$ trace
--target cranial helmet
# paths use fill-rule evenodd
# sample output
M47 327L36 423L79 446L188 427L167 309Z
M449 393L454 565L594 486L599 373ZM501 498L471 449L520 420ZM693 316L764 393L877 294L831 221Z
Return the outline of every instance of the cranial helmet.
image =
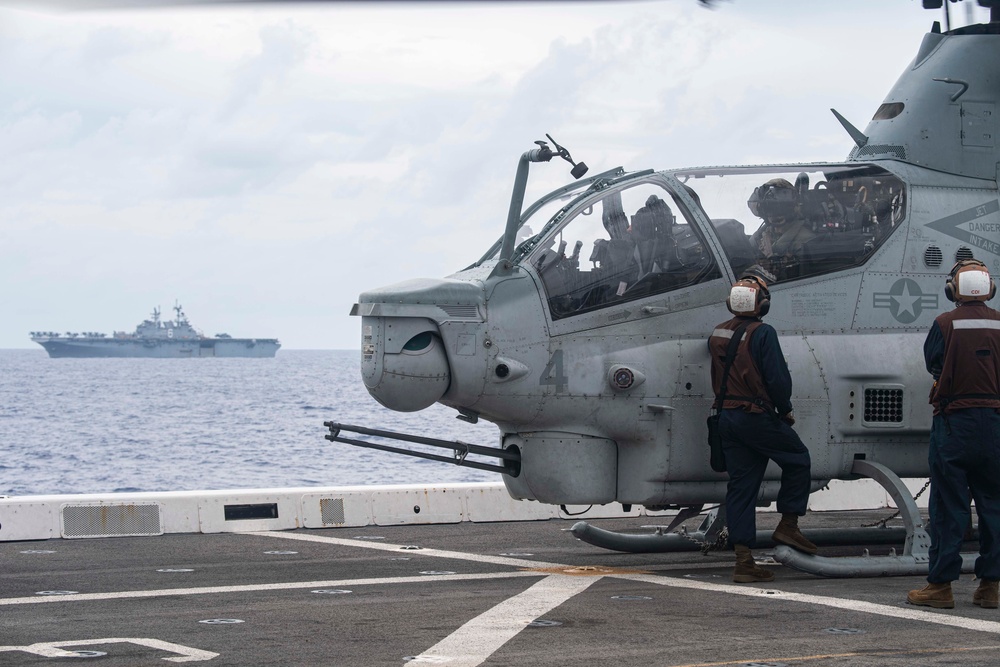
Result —
M754 189L747 203L752 213L768 222L783 222L794 216L798 205L798 196L794 186L784 178L775 178Z
M726 302L727 307L734 315L752 317L763 317L769 311L770 303L770 295L765 281L757 275L745 274L732 287Z
M946 298L950 301L962 303L972 301L986 301L993 298L996 293L996 286L983 262L975 259L968 259L957 262L952 268L946 281L945 290Z
M672 227L675 223L675 218L668 204L657 195L650 195L647 199L644 206L637 210L633 216L631 225L633 234L638 238L652 238L656 236L672 235Z

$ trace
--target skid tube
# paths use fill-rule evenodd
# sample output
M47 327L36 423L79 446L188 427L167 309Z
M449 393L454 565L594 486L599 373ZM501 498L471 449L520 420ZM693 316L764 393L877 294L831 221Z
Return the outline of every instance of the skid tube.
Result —
M572 534L584 542L606 549L630 553L664 553L702 550L705 543L714 543L714 539L701 530L677 533L656 532L643 534L627 534L604 530L580 520L571 529ZM906 536L903 528L856 528L852 529L803 529L802 534L819 546L846 546L858 544L877 545L891 545L902 544ZM772 531L757 531L756 544L757 548L770 548L777 544L771 539Z
M897 555L894 550L887 556L838 557L833 558L801 553L783 545L774 549L774 559L788 567L819 576L834 578L925 575L929 572L929 551L931 540L923 524L923 520L915 501L902 481L894 472L882 464L857 458L853 463L852 473L864 477L874 479L887 491L898 509L906 531L903 554ZM962 573L973 572L977 554L962 554Z
M894 547L886 556L871 556L866 549L861 557L827 557L802 553L784 545L777 545L773 552L775 560L791 568L822 577L836 578L926 575L929 570L930 539L915 501L899 477L882 464L859 459L853 462L852 474L876 480L890 494L904 523L904 528L805 529L801 532L818 546L880 545L903 544L903 554L897 554ZM582 522L575 523L571 531L578 539L603 548L632 553L650 553L705 550L708 545L714 545L725 522L724 505L709 514L697 531L670 533L661 529L649 534L626 534L603 530ZM769 531L757 531L757 546L765 548L775 546ZM977 554L962 554L962 573L973 572Z
M520 452L465 443L458 441L449 441L389 431L326 421L324 424L331 432L323 437L328 440L357 446L400 454L498 473L505 474L516 477L520 474ZM453 450L453 456L436 455L425 452L402 448L371 441L345 437L340 434L345 431L365 436L376 437ZM470 455L494 457L503 460L503 465L490 464L466 459Z

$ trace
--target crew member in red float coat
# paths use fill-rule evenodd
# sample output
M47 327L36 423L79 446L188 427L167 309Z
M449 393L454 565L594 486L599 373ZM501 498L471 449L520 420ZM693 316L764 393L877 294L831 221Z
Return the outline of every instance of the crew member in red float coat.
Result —
M744 583L773 580L773 573L754 564L751 549L755 546L756 530L755 514L757 497L769 460L773 460L782 470L781 485L777 499L777 509L783 516L771 539L807 553L816 553L818 548L799 531L797 518L806 512L811 480L811 460L808 450L791 426L794 422L790 399L792 388L791 378L774 328L759 319L769 310L770 296L765 280L755 275L746 275L733 286L727 304L734 318L717 326L708 342L712 363L712 381L716 397L720 394L728 347L737 330L743 329L727 381L726 393L721 405L713 404L720 414L719 427L729 480L726 498L726 508L729 539L736 552L735 582Z
M974 259L957 262L946 281L945 296L958 304L956 308L937 317L926 338L924 348L926 367L935 379L930 398L934 413L929 449L930 478L931 482L929 499L931 543L928 584L924 589L910 591L907 599L911 604L940 608L954 608L954 599L950 583L959 579L962 563L960 551L970 514L970 496L975 502L979 523L980 554L975 563L975 572L980 584L973 597L974 604L987 608L997 608L1000 573L1000 396L1000 313L985 304L997 291L984 263Z

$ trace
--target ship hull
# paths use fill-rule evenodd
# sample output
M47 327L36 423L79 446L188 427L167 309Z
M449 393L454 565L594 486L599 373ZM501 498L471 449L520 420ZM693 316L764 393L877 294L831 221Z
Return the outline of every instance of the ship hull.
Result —
M199 358L216 357L239 358L273 358L281 345L276 341L269 339L215 339L188 341L164 340L104 339L92 341L65 339L36 340L45 349L51 358Z

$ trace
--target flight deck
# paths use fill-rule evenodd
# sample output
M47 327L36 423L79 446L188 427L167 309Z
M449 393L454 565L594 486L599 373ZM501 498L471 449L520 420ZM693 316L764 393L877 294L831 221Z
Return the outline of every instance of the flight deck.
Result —
M732 584L732 552L628 554L602 550L573 538L571 518L530 521L384 526L88 539L59 539L0 542L0 664L7 666L64 664L69 658L112 667L186 662L213 665L383 665L434 664L462 666L614 664L619 667L737 665L994 665L1000 644L1000 612L972 606L973 577L966 575L956 585L955 610L929 610L905 604L905 592L923 585L922 576L827 580L772 564L777 579L769 584ZM812 512L801 521L805 528L858 527L889 516L892 510ZM650 517L593 520L594 525L617 531L647 530L666 521ZM824 555L860 555L863 546L822 548ZM779 517L762 512L758 527L771 528ZM888 553L889 546L872 546L871 554ZM763 548L755 553L766 564L769 552Z

